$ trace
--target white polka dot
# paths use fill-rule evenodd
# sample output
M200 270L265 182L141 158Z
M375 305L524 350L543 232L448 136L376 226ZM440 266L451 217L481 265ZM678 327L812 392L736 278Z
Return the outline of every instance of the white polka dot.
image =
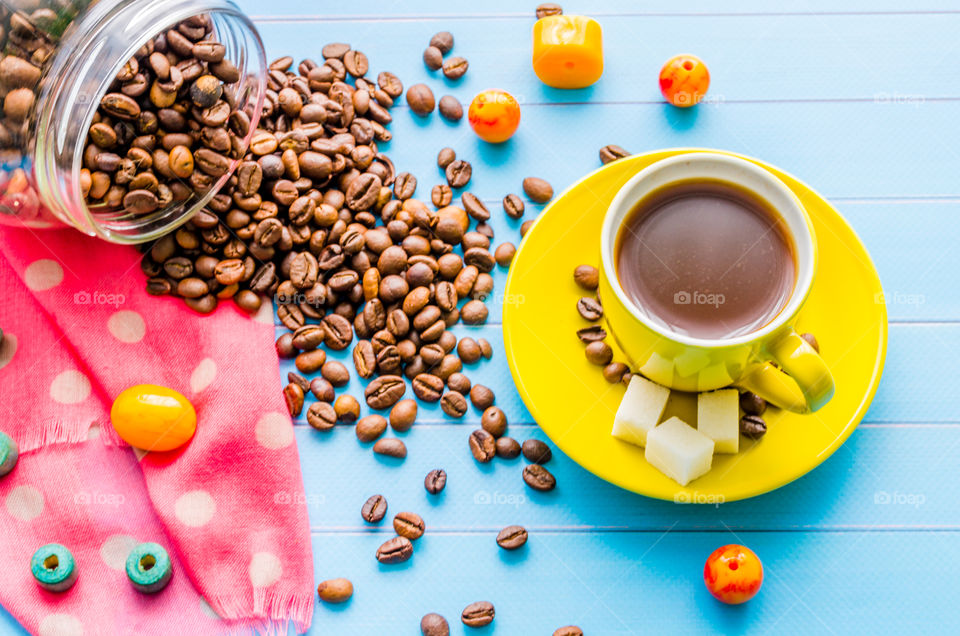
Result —
M201 610L204 614L212 619L218 620L221 618L217 613L212 607L207 600L201 597L200 600Z
M175 504L175 516L185 525L191 527L201 527L210 522L216 511L216 503L210 494L203 490L194 490L186 493L178 498Z
M192 392L196 394L204 390L212 383L216 376L217 372L217 366L213 359L209 358L204 358L194 370L190 379L190 384Z
M249 576L254 588L259 588L268 587L278 581L282 575L282 568L281 563L278 557L272 553L266 552L260 552L253 555L249 568Z
M0 342L0 369L1 369L11 362L17 350L18 344L17 336L8 332L4 332L2 342Z
M83 625L78 619L71 615L67 614L54 614L46 616L40 624L38 632L39 636L82 636L84 632Z
M144 321L140 314L134 311L122 310L111 315L108 321L108 328L110 332L115 338L121 342L131 344L140 342L144 338L146 327Z
M117 534L109 537L101 544L100 555L107 566L114 570L121 571L125 569L126 560L134 547L138 545L138 541L132 536L121 534Z
M56 262L48 259L41 259L30 264L24 271L24 281L28 288L34 291L42 291L50 289L60 284L65 276L62 267Z
M25 485L13 488L8 494L5 500L5 505L9 514L15 518L22 521L30 521L36 518L43 512L44 504L44 498L41 492L34 487Z
M257 313L253 315L253 319L257 322L271 325L275 324L275 320L272 301L265 297L261 297L262 301L261 305Z
M60 373L53 381L50 388L50 395L54 401L64 404L74 404L82 402L88 397L91 391L91 386L89 381L85 375L76 370L70 370Z
M270 450L279 450L287 447L294 442L294 432L292 422L289 416L274 412L270 412L263 415L257 423L255 431L256 439L261 446Z

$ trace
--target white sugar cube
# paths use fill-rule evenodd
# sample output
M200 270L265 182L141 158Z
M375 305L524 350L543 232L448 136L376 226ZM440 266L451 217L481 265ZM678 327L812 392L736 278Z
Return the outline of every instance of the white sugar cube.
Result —
M648 431L656 427L662 415L670 395L670 390L638 375L634 374L631 379L614 419L612 435L623 441L643 447L646 442Z
M649 463L682 486L708 472L711 467L714 448L714 441L676 417L672 417L648 433L645 454L645 458Z
M715 442L715 453L737 454L739 446L739 392L734 388L698 394L698 403L697 429Z

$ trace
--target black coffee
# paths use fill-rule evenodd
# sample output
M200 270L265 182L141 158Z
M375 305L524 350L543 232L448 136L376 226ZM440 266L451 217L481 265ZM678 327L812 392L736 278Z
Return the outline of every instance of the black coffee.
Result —
M629 212L617 238L615 258L619 282L628 296L654 319L673 331L699 338L719 339L748 334L766 325L783 309L793 290L796 278L796 262L792 240L781 217L766 201L735 185L713 180L693 180L667 186L649 194Z

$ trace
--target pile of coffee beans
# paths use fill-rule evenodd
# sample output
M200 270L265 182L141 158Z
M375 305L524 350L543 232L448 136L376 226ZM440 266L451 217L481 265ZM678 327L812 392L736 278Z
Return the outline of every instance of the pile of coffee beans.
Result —
M80 179L87 205L94 209L123 210L131 216L143 216L176 202L187 202L196 196L206 194L242 155L242 141L249 131L250 114L236 109L236 97L230 85L241 80L237 67L227 59L225 46L213 38L213 24L208 15L200 15L183 21L146 43L122 68L100 103L89 130ZM197 298L207 295L203 284L191 281L184 285L183 296ZM199 241L193 241L188 247L199 248Z
M33 133L31 122L35 109L36 99L42 87L41 77L55 50L57 33L53 28L58 19L57 13L48 8L35 8L30 14L11 10L7 4L1 4L0 9L0 96L3 106L0 112L0 165L16 166L21 164L23 151Z
M469 64L465 58L456 56L445 59L443 58L452 50L454 43L453 35L449 32L443 31L433 35L427 47L423 53L423 62L430 71L442 70L444 76L452 80L457 80L463 77L467 71Z

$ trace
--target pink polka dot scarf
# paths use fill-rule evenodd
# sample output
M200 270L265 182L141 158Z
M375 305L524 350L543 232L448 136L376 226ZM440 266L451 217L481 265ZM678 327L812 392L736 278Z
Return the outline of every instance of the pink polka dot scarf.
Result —
M14 471L0 479L0 603L31 632L46 635L216 633L254 628L282 632L290 621L300 632L310 627L314 600L310 534L294 430L282 400L269 305L254 320L227 304L211 316L200 317L178 301L146 294L137 251L62 231L35 233L23 229L0 232L0 327L5 335L0 350L0 428L18 443L21 457ZM185 449L163 454L135 452L117 437L108 419L112 399L128 386L145 382L177 389L191 400L198 414L198 433ZM123 566L131 547L145 541L166 546L174 565L171 585L156 595L140 594L128 582ZM77 562L78 581L68 592L57 594L42 590L33 580L29 565L34 550L53 541L69 548Z

